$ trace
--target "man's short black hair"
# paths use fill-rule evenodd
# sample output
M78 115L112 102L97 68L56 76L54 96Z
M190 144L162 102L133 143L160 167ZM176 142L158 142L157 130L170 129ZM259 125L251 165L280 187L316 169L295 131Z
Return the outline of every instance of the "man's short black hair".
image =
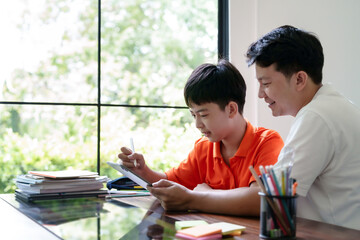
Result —
M305 71L317 85L322 82L322 70L324 62L323 48L318 38L313 34L288 25L286 25L275 29L261 38L257 41L251 44L247 52L247 59L248 67L254 63L261 67L267 67L275 63L276 70L288 77L294 73L300 71Z
M191 103L198 105L206 103L215 103L219 105L220 109L224 110L226 106L231 100L238 104L239 113L242 114L245 102L246 90L246 85L242 76L235 66L225 59L220 59L217 65L211 64L202 64L193 71L186 84L184 90L184 96L187 106L191 107Z

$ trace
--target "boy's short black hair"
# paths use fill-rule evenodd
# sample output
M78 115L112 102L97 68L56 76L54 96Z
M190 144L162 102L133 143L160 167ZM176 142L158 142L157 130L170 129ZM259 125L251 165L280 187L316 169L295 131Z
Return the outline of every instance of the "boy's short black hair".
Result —
M205 63L199 66L192 72L184 88L184 96L186 104L190 107L192 103L198 105L206 103L215 103L219 105L220 109L224 110L226 106L231 100L238 104L239 113L242 114L245 102L246 90L246 85L242 76L235 66L225 59L220 59L217 65Z
M261 67L267 67L275 63L276 70L288 77L294 73L300 71L305 71L317 85L322 82L322 70L324 62L323 48L317 37L313 34L288 25L286 25L275 29L261 38L257 41L250 45L246 55L248 66L252 65L254 63Z

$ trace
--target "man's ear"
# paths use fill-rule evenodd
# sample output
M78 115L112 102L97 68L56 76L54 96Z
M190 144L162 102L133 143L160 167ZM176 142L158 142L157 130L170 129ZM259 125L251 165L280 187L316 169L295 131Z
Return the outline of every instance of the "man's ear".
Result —
M237 113L238 115L238 104L236 102L232 101L230 101L227 106L230 119L231 118L232 118L236 116Z
M295 72L296 84L296 90L298 91L302 91L305 87L307 84L309 80L309 78L308 74L304 71L300 71L296 73Z

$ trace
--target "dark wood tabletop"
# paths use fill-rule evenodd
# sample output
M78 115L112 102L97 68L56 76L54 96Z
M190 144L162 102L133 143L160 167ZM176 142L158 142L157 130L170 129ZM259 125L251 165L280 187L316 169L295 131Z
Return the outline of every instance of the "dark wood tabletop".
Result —
M260 225L259 217L244 217L213 214L198 212L169 212L164 210L157 199L151 196L141 197L115 198L108 201L104 199L90 198L68 201L53 200L49 202L44 201L37 203L23 203L16 200L13 194L7 195L0 195L0 207L1 239L27 239L26 235L31 236L35 239L78 239L73 234L78 234L83 239L100 239L104 240L111 239L131 240L136 239L142 240L157 239L175 239L174 234L175 230L174 223L179 220L204 220L209 223L222 222L227 222L245 226L246 230L239 236L232 239L259 239ZM360 231L296 217L296 239L360 239ZM78 232L72 232L75 226Z
M205 213L195 212L168 212L164 211L159 202L154 197L137 197L129 199L121 198L117 200L125 203L149 209L149 211L157 212L168 219L179 220L204 220L209 223L220 222L227 222L241 225L246 227L246 231L239 237L234 237L234 239L259 239L260 225L259 217L243 217L223 215ZM360 240L360 231L321 222L306 219L297 217L296 220L296 239L327 239L325 240L334 239L349 239Z

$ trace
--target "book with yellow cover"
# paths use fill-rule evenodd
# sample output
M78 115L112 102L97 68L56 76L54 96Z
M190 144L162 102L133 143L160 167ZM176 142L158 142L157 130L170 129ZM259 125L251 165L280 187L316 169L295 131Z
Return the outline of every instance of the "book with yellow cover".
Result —
M177 233L178 233L191 236L197 238L215 234L220 233L221 235L222 229L219 227L213 226L209 225L200 225L184 229L177 231Z
M218 223L214 223L210 224L210 226L223 229L222 230L222 235L240 235L242 231L245 231L246 227L240 225L224 222L216 222Z

